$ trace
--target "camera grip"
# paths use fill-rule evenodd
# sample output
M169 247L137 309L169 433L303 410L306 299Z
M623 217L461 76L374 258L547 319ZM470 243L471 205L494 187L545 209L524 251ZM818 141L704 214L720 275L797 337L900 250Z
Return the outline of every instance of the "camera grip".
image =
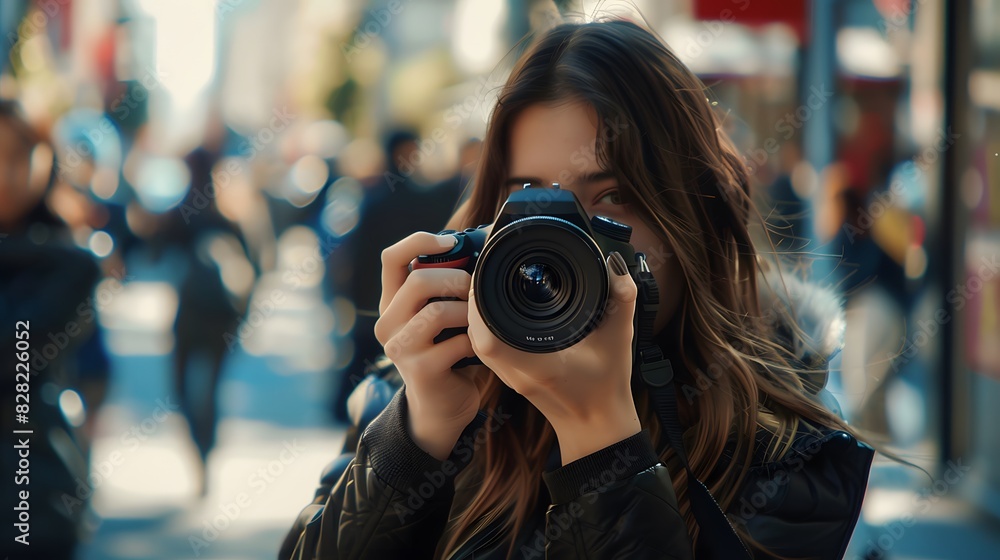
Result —
M442 330L438 335L434 337L433 342L437 344L461 334L467 333L467 327L450 327ZM476 357L464 358L452 365L452 369L458 369L474 365L483 365L481 361ZM450 297L437 297L429 299L428 303L439 301L458 301L460 298Z

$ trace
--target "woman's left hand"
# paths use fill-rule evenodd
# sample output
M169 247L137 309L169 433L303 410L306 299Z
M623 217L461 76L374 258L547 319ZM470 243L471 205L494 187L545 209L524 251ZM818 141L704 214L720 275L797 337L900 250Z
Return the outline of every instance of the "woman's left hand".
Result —
M517 350L497 338L485 324L474 301L475 295L470 289L469 300L469 336L476 355L509 387L529 400L552 424L560 444L562 463L566 464L638 433L641 429L631 390L633 320L637 289L620 254L614 253L607 259L610 281L610 296L601 324L584 339L571 347L552 353L530 353Z

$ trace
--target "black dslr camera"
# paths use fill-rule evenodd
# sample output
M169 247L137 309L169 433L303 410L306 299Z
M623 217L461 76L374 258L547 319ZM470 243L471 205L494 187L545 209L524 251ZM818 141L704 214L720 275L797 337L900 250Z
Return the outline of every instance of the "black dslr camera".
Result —
M537 353L555 352L572 346L587 336L600 322L609 299L610 279L604 257L617 250L634 271L635 252L630 243L632 227L601 216L589 219L575 195L554 183L551 189L526 187L510 195L504 204L488 239L483 225L460 232L447 230L440 233L458 237L457 245L446 253L419 256L413 268L456 268L475 273L474 288L478 309L486 324L497 338L519 350ZM434 341L439 342L467 329L460 328L444 330Z

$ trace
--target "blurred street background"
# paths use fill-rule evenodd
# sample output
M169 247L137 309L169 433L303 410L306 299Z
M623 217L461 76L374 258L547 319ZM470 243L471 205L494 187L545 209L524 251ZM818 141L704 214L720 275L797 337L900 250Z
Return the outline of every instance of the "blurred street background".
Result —
M497 0L3 0L0 8L0 239L0 335L13 341L15 320L30 319L32 342L32 547L39 559L272 559L299 510L309 502L324 466L340 454L346 426L345 398L380 353L372 335L381 249L415 230L439 231L464 194L495 95L519 40L559 11L574 17L615 16L644 19L703 80L727 130L748 162L774 248L797 263L796 272L838 290L845 299L848 339L833 368L829 387L851 423L874 433L930 475L892 461L878 461L848 558L1000 558L1000 253L1000 0L630 0L626 2ZM14 559L22 555L5 521L4 552ZM16 426L4 409L4 437ZM5 443L4 473L15 468Z

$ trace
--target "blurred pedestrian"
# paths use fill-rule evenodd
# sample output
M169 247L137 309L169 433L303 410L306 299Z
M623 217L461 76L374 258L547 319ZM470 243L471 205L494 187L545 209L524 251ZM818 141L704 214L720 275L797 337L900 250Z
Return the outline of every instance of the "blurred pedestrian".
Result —
M246 304L255 271L242 265L236 269L248 272L250 277L228 278L230 283L238 281L244 289L235 290L228 286L222 272L232 258L249 263L247 245L242 231L219 212L218 196L206 196L207 189L213 185L212 169L221 157L219 143L207 142L188 154L184 160L190 170L191 186L181 203L157 219L159 230L148 234L147 241L154 254L161 258L169 255L180 260L183 272L178 287L178 306L173 328L175 344L173 367L173 385L200 459L198 489L201 496L208 493L207 466L209 455L215 445L218 420L218 387L230 346L226 335L237 332Z
M47 208L45 197L54 178L52 150L40 140L13 102L0 101L0 335L11 350L1 354L0 367L10 375L10 383L3 388L3 411L2 427L6 435L17 429L30 430L30 468L21 483L17 483L18 453L12 445L4 446L3 467L19 490L30 493L30 546L22 546L14 541L14 524L6 522L3 543L4 557L51 559L69 559L83 531L81 523L92 488L79 489L80 481L88 481L88 464L78 432L68 423L56 397L73 384L66 367L77 359L78 348L95 332L94 307L86 305L101 275L92 256L73 245L68 228ZM14 340L25 340L30 344L29 360L23 360L12 350ZM11 486L4 503L5 512L15 511L20 494ZM27 405L26 422L15 424L15 404ZM15 382L26 391L13 391Z
M359 224L342 249L342 257L351 263L351 273L347 283L347 294L352 300L357 310L357 318L352 334L352 359L338 381L334 394L333 415L337 421L347 421L346 400L352 389L365 375L373 361L383 352L373 332L381 289L381 251L414 231L438 231L443 229L457 205L461 192L458 184L446 183L430 186L419 180L421 154L418 135L412 131L401 129L390 134L385 146L387 165L381 181L369 189L363 202Z
M891 180L881 177L871 186L850 179L851 174L838 162L827 170L827 205L821 210L826 234L832 238L829 252L841 256L841 262L834 272L834 278L846 301L847 338L840 368L845 413L852 422L869 431L890 436L895 444L912 443L913 436L899 437L903 434L923 433L923 419L914 419L906 410L895 411L909 419L891 433L892 410L888 407L888 391L905 376L912 378L907 383L914 385L923 377L921 360L909 360L899 355L910 352L906 324L921 293L927 264L924 249L924 220L915 201L922 188L919 171L908 170L898 174ZM923 409L925 403L919 402L908 410ZM924 387L916 387L910 394L924 392Z
M477 138L470 138L463 143L459 149L459 157L457 170L452 176L435 186L435 190L441 191L442 196L454 197L456 201L461 202L467 197L467 188L479 162L482 149L482 141Z
M795 182L795 173L803 163L801 149L796 142L786 142L780 149L779 171L767 191L773 210L773 216L768 216L776 246L781 251L796 253L807 249L811 235L809 224L810 219L807 203Z

